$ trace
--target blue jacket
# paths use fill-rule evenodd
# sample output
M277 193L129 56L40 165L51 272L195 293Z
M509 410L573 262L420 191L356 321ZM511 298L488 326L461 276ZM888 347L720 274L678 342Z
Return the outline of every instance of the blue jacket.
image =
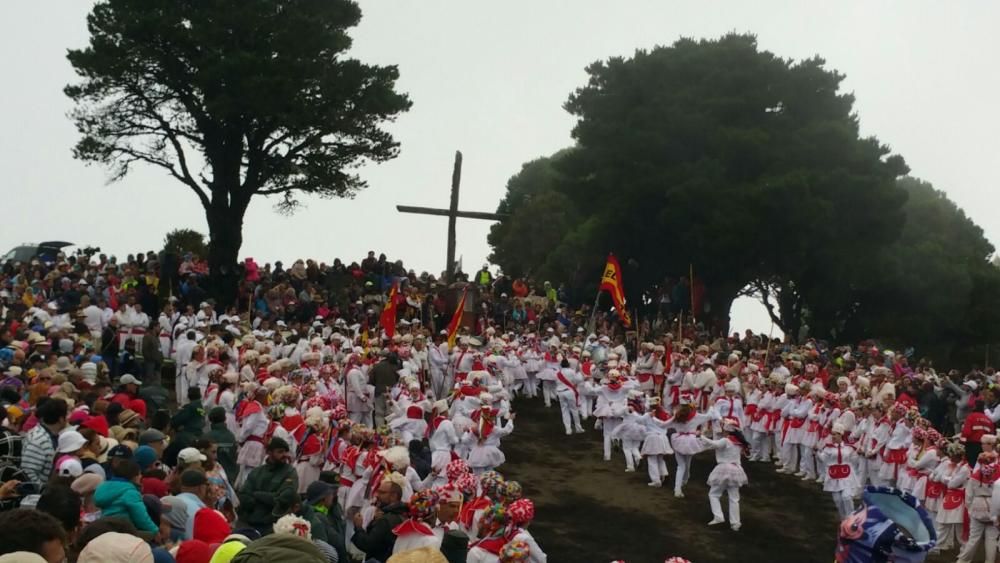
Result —
M144 504L138 487L129 481L113 478L113 479L100 484L94 494L94 500L97 507L101 509L103 517L117 517L129 520L138 530L155 533L159 531L159 526L153 522L148 513Z

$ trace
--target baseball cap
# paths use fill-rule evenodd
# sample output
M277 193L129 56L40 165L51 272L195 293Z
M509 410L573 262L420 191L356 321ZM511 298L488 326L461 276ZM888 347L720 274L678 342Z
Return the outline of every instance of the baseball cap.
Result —
M190 447L180 450L177 457L180 462L187 463L206 461L207 457L200 452L197 448Z
M120 377L119 381L121 385L129 384L142 385L142 382L137 379L136 377L131 374L125 374Z
M329 484L322 481L315 481L306 488L306 502L311 505L317 503L335 490L334 487Z
M154 429L150 429L143 432L139 435L139 445L145 445L151 443L165 440L165 435L161 431Z
M108 457L112 458L131 459L133 456L133 452L129 446L123 444L119 444L111 448L111 449L108 453Z
M72 457L66 457L58 464L57 473L60 477L71 477L75 478L81 476L83 473L83 468L79 459Z

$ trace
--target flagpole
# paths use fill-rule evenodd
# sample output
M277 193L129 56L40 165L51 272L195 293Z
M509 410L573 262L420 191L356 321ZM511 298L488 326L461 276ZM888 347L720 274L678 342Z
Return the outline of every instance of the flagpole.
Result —
M596 333L596 329L595 318L601 292L600 285L595 296L595 300L593 305L591 314L590 319L588 323L588 333L591 334Z
M696 323L695 299L694 286L694 276L693 263L689 263L689 281L690 297L690 301L692 324Z
M642 328L641 321L639 315L639 309L635 307L634 311L635 315L635 323L637 336L636 339L636 345L635 358L638 358L640 350L640 343L642 339Z
M774 323L772 319L765 355L763 369L768 371L768 358L773 336ZM764 372L769 375L769 371Z

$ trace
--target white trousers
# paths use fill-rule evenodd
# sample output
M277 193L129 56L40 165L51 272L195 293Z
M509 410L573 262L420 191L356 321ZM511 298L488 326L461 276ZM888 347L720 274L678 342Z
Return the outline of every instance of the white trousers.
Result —
M729 521L731 525L740 525L740 500L739 487L735 486L724 487L718 485L710 487L709 493L709 500L713 518L717 520L725 520L721 505L721 497L723 493L727 494L729 502Z
M632 471L640 464L641 460L640 448L641 444L639 441L623 439L622 443L626 464L626 469Z
M445 373L443 369L432 368L430 372L431 388L435 398L444 398L450 390L445 389Z
M751 455L752 458L762 461L770 461L771 457L771 435L766 432L755 432L752 444L756 442L756 455Z
M983 521L976 519L971 519L970 523L969 538L961 550L958 558L957 563L972 563L980 546L981 542L985 541L985 563L993 563L996 561L998 538L1000 535L1000 530L989 521Z
M560 405L562 419L566 434L571 434L575 428L579 432L583 431L580 420L580 414L575 395L571 392L561 392L556 394Z
M603 436L603 452L605 461L610 461L611 457L612 434L613 432L621 422L621 418L605 418L598 421L602 422Z
M555 390L555 381L549 380L542 380L542 391L544 402L546 407L550 407L552 398L556 395Z
M364 424L369 427L373 427L373 415L372 411L349 411L349 419L353 422Z
M962 524L950 524L936 523L938 540L937 549L944 551L949 550L957 544L961 546L961 540ZM970 526L970 536L971 534L971 524Z
M527 372L527 379L524 385L525 396L529 398L533 398L537 396L537 389L538 383L535 372Z
M830 492L838 512L840 519L843 520L854 512L854 504L852 495L852 491L848 490L843 491L836 491Z
M650 479L650 483L659 484L670 475L665 461L663 455L649 455L647 458L647 466Z
M182 406L188 403L187 397L188 385L185 370L178 365L175 378L175 395L179 406Z
M805 473L807 477L815 479L816 477L816 471L814 463L815 457L815 451L811 446L803 445L799 445L800 457L799 471Z
M677 462L677 471L675 475L675 492L681 492L683 486L688 482L689 478L690 464L692 456L678 453L675 452L675 458Z
M794 444L786 442L782 444L780 458L785 470L794 472L798 464L798 444Z

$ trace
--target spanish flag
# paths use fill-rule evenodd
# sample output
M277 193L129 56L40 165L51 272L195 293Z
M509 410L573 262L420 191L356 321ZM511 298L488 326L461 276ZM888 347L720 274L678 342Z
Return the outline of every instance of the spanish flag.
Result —
M468 287L466 287L458 304L447 329L449 349L454 347L459 327L461 323L463 313L467 295Z
M600 290L606 291L611 295L615 309L624 326L627 328L631 326L631 319L627 311L625 304L625 299L621 268L619 263L613 254L609 254L601 281Z
M398 282L394 282L388 295L387 300L380 317L380 323L388 338L392 339L395 333L396 321L396 312L398 288Z

